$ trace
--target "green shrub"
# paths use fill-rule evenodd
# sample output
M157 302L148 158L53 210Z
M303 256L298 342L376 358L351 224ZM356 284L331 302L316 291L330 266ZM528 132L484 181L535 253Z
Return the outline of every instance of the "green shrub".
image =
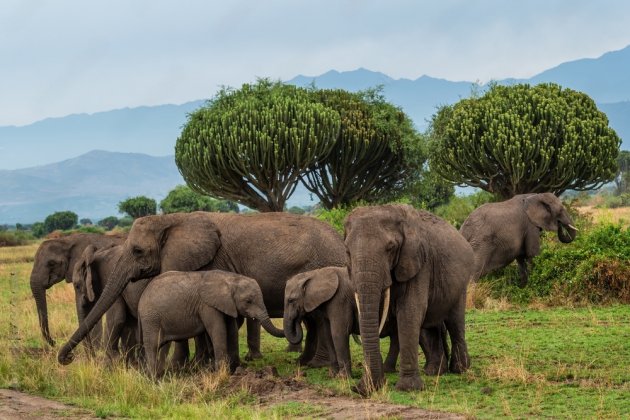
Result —
M344 231L344 222L347 216L355 207L338 207L329 210L321 209L314 214L319 219L327 222L340 233L343 235Z
M0 247L5 247L26 245L35 239L29 232L19 230L21 231L0 231Z
M447 204L437 207L434 212L438 216L446 220L458 229L473 210L482 205L496 200L493 195L484 191L480 191L467 196L452 196Z
M531 303L535 298L551 305L622 302L630 304L630 230L619 224L606 223L585 227L579 224L580 232L571 244L560 244L553 233L545 233L540 255L534 259L527 286L521 290L515 284L518 277L518 269L515 263L482 279L483 282L489 282L494 297L506 297L514 303Z

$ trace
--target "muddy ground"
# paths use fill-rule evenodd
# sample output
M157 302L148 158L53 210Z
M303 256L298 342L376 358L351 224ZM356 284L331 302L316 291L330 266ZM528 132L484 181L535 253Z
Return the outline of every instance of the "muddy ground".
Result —
M318 390L298 378L283 378L278 376L274 369L269 368L258 371L240 369L230 379L225 392L246 389L251 394L257 397L261 408L271 408L277 405L292 402L304 403L306 408L303 418L346 419L350 418L367 419L389 418L402 419L463 419L463 416L450 413L436 412L408 406L383 403L364 399L337 395L331 390ZM97 418L90 412L79 408L12 390L0 389L0 420L29 419L88 419Z

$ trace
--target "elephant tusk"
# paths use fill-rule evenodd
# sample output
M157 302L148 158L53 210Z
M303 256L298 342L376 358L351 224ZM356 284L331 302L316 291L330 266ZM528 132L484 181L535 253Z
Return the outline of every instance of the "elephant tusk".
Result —
M578 231L578 229L574 226L571 224L567 225L567 226L575 231Z
M359 298L358 293L355 293L355 299L357 307L357 309L359 317L360 317L361 312L359 302Z
M384 324L386 320L389 308L390 300L390 288L388 287L385 291L384 306L382 315L379 327L379 336L384 326Z

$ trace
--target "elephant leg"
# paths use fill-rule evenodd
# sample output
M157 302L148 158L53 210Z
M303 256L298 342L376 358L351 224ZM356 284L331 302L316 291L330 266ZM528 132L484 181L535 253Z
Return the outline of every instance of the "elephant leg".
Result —
M303 366L312 360L315 355L316 351L317 341L317 329L314 321L311 317L307 317L303 319L306 331L304 349L301 355L298 359L298 364Z
M316 347L315 354L308 364L308 366L314 368L330 366L331 364L331 356L330 339L328 341L326 332L328 329L326 322L322 317L317 317L314 325L316 332L316 339L312 341ZM311 332L307 331L307 336Z
M122 298L118 298L106 313L105 346L108 359L112 364L116 362L121 358L120 349L120 342L126 322L126 306L124 301Z
M521 289L526 286L528 282L529 269L528 264L530 261L529 259L523 256L517 257L517 261L519 269L519 281L518 285Z
M157 379L159 361L158 363L159 339L159 327L146 323L142 324L142 337L145 359L145 368L147 372L153 379Z
M447 352L444 347L444 339L443 335L447 333L443 326L438 327L422 328L420 335L420 345L425 356L424 373L428 375L440 375L446 373L447 370L448 358Z
M189 357L189 344L187 339L183 340L179 340L174 342L174 350L171 358L169 367L174 370L180 370L184 368L188 361Z
M136 335L136 330L137 322L134 318L134 320L128 320L125 325L121 334L120 341L120 348L121 352L125 355L125 362L129 365L133 365L137 364L139 357L140 347Z
M229 370L230 359L229 361L228 344L228 339L227 316L220 312L212 308L208 308L200 312L200 317L203 323L204 327L212 342L214 353L214 368L218 371L224 364Z
M467 348L467 344L465 338L465 313L466 293L463 292L458 302L451 311L445 323L446 327L451 338L452 349L449 367L450 372L457 373L461 373L467 370L470 366L470 360Z
M236 319L225 315L226 321L227 349L229 368L232 374L240 365L239 350L239 346L238 327Z
M261 329L259 321L253 320L248 318L246 322L247 326L247 338L248 352L245 357L245 360L250 360L261 359L262 355L260 349L260 340Z
M410 280L406 293L399 299L397 315L398 340L400 345L400 362L399 379L395 387L399 391L419 390L424 389L424 384L419 374L418 361L419 339L421 326L423 322L428 302L428 297L427 290L421 290L420 286L417 281ZM429 285L428 280L424 284Z
M332 343L339 368L339 376L350 378L352 373L351 368L351 358L349 346L350 330L350 326L342 324L333 320L330 324L330 331Z
M194 338L195 342L195 352L194 356L193 361L194 366L207 366L210 362L213 357L213 353L212 344L209 337L207 333L203 332L205 333L199 335Z
M390 335L390 344L389 348L388 353L384 362L383 368L384 372L389 373L396 372L396 366L399 353L399 345L397 329L395 320L391 323L393 332Z

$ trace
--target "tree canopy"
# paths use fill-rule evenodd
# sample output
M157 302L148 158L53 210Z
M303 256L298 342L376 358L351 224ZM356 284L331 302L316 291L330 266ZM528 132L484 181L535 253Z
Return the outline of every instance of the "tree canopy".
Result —
M492 85L483 96L464 99L451 106L444 106L433 116L430 127L431 145L430 167L452 183L477 187L505 198L521 193L552 192L558 195L568 189L581 190L595 189L614 179L617 172L616 158L619 150L620 140L614 130L609 127L606 115L598 110L593 100L585 94L553 84L534 85L518 84L511 86Z
M187 186L183 185L179 185L169 192L167 196L160 202L160 208L164 214L179 212L207 211L220 212L234 212L238 213L239 209L236 203L226 200L220 200L204 195L199 194L195 192Z
M340 116L333 110L313 101L306 89L262 79L255 84L244 84L239 90L223 89L205 106L191 114L177 141L175 151L176 163L186 182L196 192L232 200L261 211L282 211L286 201L294 191L299 177L305 169L325 158L333 148L340 126Z
M77 226L78 222L78 215L71 211L59 211L61 212L56 212L46 217L43 223L45 233L49 233L55 230L66 230L71 229Z
M336 111L341 119L341 126L331 153L320 162L314 162L302 177L302 181L308 190L317 196L324 207L329 209L340 205L345 206L361 200L372 201L392 197L401 192L411 180L413 159L406 159L405 148L413 148L420 138L411 121L401 109L385 101L378 89L354 93L338 89L312 89L311 93L315 100Z
M137 196L121 201L118 205L119 212L128 215L134 219L150 215L155 215L157 211L157 204L155 200L144 196Z

